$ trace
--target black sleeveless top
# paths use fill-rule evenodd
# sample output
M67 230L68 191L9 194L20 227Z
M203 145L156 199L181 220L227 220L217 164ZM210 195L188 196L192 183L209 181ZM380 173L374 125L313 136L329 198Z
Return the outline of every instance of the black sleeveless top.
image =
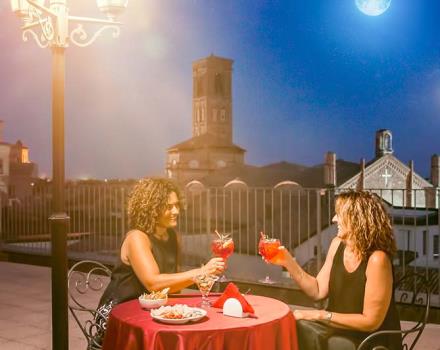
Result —
M111 300L115 304L134 299L138 297L143 293L147 292L146 288L140 282L131 266L122 262L119 254L117 263L112 272L111 280L103 294L99 303L99 306L109 303ZM154 235L149 235L151 243L152 253L159 267L160 273L173 273L177 272L177 240L175 231L170 229L168 231L168 241L159 240Z
M328 296L329 302L327 310L339 313L362 313L364 304L364 299L366 280L366 271L368 260L362 261L355 271L350 273L346 269L343 262L343 255L345 248L345 244L341 242L334 257L333 263L330 275L329 286L329 294ZM386 316L382 324L378 330L400 330L400 322L394 300L394 294L393 292ZM401 338L399 334L396 336L386 336L379 341L387 343L390 349L401 349ZM351 331L354 335L364 339L368 334L361 332Z

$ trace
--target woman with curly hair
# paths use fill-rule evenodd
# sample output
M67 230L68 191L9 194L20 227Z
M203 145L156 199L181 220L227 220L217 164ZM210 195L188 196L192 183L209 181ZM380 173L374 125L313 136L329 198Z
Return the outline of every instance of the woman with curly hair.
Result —
M327 310L297 310L293 313L297 321L297 330L300 349L355 349L360 342L375 330L400 330L400 324L393 297L393 277L392 258L396 250L396 246L391 224L383 203L377 195L362 191L348 191L337 196L335 208L336 214L333 219L338 228L337 235L331 242L324 265L316 277L307 274L284 247L280 247L280 253L269 262L283 266L288 270L292 278L307 295L316 301L328 298ZM402 349L400 336L393 337L387 336L377 340L389 349Z
M183 272L178 272L178 261L179 253L178 238L174 229L177 224L177 219L179 214L181 197L179 190L174 183L166 179L160 179L144 178L134 188L129 198L128 205L128 215L131 229L126 235L122 244L118 261L112 273L111 280L100 301L100 306L107 311L115 304L137 298L143 293L161 290L168 287L171 292L176 292L194 283L192 278L201 274L221 274L224 269L224 261L220 258L213 258L202 267Z

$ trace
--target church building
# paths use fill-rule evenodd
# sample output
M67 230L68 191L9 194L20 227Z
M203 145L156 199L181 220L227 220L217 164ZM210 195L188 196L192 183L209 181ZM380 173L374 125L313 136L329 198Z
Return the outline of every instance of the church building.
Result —
M407 207L430 208L438 208L439 202L437 193L440 185L440 157L436 154L431 156L431 172L429 181L425 179L414 171L414 162L410 161L408 165L403 163L393 155L392 138L392 134L390 130L383 129L376 131L376 137L375 158L366 164L364 159L361 162L361 171L338 186L340 188L376 190L382 198L395 206Z
M192 138L167 149L167 161L166 166L167 176L182 184L194 180L199 180L211 174L216 170L244 164L244 155L246 151L233 143L232 85L232 70L233 60L211 55L210 56L193 62L193 87L192 110Z
M373 190L394 207L439 208L440 166L440 157L436 154L431 157L431 176L427 180L415 172L413 160L406 165L394 155L392 132L386 129L377 130L375 138L375 157L367 162L363 158L360 163L337 159L335 152L326 152L324 163L310 167L305 165L282 162L259 167L245 164L244 157L246 150L233 143L232 86L232 60L212 55L193 62L192 134L192 138L168 148L166 168L167 176L183 185L194 183L210 187L223 187L233 182L252 187L275 187L287 181L301 188L323 188Z

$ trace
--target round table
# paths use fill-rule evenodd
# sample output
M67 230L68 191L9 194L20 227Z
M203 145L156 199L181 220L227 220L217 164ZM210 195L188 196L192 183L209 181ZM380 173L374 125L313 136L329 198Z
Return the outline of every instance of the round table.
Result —
M246 298L255 310L255 316L244 318L237 318L224 316L221 309L209 308L207 316L198 322L178 325L163 324L151 318L150 312L141 308L137 299L120 304L114 307L110 315L103 346L103 350L163 350L193 350L235 350L239 349L272 350L297 350L296 324L292 313L287 305L280 301L267 297L247 295ZM202 299L197 295L187 295L169 299L167 305L184 304L191 306L197 306Z

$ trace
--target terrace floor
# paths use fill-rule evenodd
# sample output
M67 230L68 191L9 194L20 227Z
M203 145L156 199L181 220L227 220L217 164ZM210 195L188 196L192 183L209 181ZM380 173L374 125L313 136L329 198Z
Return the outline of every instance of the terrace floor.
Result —
M51 349L51 295L50 268L28 265L5 262L0 262L0 349L5 350L32 350ZM417 345L417 349L432 350L440 350L440 344L437 339L440 331L440 324L428 324ZM86 349L86 343L80 330L69 314L69 349ZM410 322L402 322L402 328L410 327ZM292 304L290 308L296 308Z

